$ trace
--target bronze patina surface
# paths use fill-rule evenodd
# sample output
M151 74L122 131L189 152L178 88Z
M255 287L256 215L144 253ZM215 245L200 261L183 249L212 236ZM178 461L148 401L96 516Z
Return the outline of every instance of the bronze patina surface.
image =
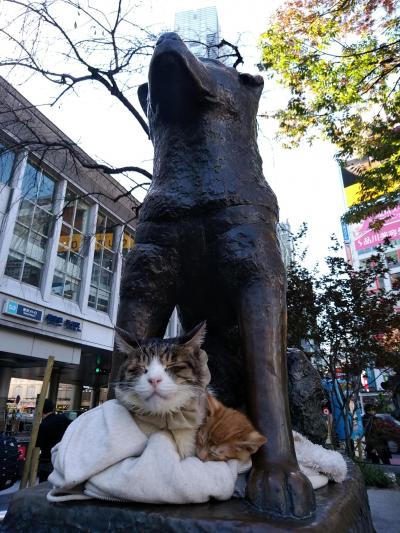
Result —
M140 213L135 247L127 262L123 278L118 323L138 339L162 336L173 308L177 305L183 326L187 331L206 318L208 326L205 348L208 352L213 387L222 401L233 406L244 405L256 426L269 440L256 456L247 484L247 498L234 498L225 502L214 501L200 505L151 505L105 502L97 500L54 504L46 500L49 483L15 494L1 529L5 533L56 533L89 531L95 533L127 531L138 532L192 533L264 532L373 533L366 491L359 470L349 462L349 475L343 484L330 484L316 492L316 501L309 481L301 474L295 457L290 423L287 388L285 275L275 231L278 213L276 198L264 178L256 140L256 115L263 84L262 77L242 74L213 60L198 60L189 51L176 33L167 33L160 38L150 65L149 82L139 88L139 97L148 117L155 152L153 181ZM310 384L318 385L300 355L292 353L293 380L290 388L301 404L304 400L299 383L303 378ZM120 363L116 353L112 364L114 377ZM311 432L318 430L307 424Z
M263 77L240 73L213 59L197 60L176 33L166 33L160 37L151 60L148 83L139 87L139 97L149 121L151 139L154 145L154 178L140 211L135 247L127 261L121 286L118 324L139 339L162 336L173 308L177 306L182 325L187 330L207 319L207 335L205 343L212 379L211 385L221 400L231 406L246 405L247 412L260 431L268 437L268 442L256 455L248 484L247 497L257 508L280 516L307 517L316 509L311 484L299 470L294 451L288 408L286 358L286 278L276 234L278 212L277 199L263 176L261 158L258 150L256 116L263 85ZM113 364L113 377L120 363L116 355Z

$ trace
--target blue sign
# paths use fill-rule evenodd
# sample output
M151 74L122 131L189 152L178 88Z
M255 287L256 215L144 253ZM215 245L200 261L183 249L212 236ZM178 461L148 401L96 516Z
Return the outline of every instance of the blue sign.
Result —
M81 332L80 323L80 322L70 320L66 319L64 322L64 328L67 329L77 332Z
M63 318L52 314L47 314L45 318L47 324L55 326L62 326L63 322Z
M45 318L47 324L58 327L64 326L64 329L68 329L68 330L76 332L80 332L82 331L80 326L81 326L80 322L74 321L68 319L64 319L63 317L48 313Z
M348 230L348 226L343 221L341 222L343 237L345 242L350 242L349 234Z
M10 300L6 300L3 311L4 314L6 314L25 319L36 322L41 322L43 315L43 311L36 308L33 308L23 304Z

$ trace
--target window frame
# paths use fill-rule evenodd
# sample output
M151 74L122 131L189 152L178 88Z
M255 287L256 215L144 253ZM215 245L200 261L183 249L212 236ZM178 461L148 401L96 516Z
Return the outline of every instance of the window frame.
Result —
M81 293L83 289L85 261L87 260L90 236L90 213L91 205L78 197L68 199L68 196L74 194L71 189L67 189L63 203L63 216L61 217L60 229L58 233L58 237L56 251L56 255L50 288L51 295L68 300L79 305ZM85 205L86 214L86 218L84 226L81 230L76 227L76 217L80 204ZM70 257L76 257L80 263L78 270L78 275L68 271L68 266L71 264ZM69 222L64 216L64 209L72 204L73 209L72 217ZM72 246L74 235L80 235L80 244L78 251L74 251ZM68 282L71 288L76 285L75 297L66 296L66 288ZM54 286L56 275L61 281L61 294L54 291ZM62 266L64 269L58 268L57 260L59 253L66 253ZM63 229L64 226L68 231L68 240L66 244L62 243ZM60 252L60 247L63 247L64 252Z
M12 183L17 157L17 152L7 147L7 143L0 139L0 188L7 185L8 187ZM8 177L6 181L2 179L3 174L2 171L2 160L4 156L9 156L7 155L11 154L12 158ZM6 150L2 153L3 148Z
M28 172L32 169L36 172L35 179L35 187L36 191L34 197L28 198L21 194L6 261L4 275L21 283L40 289L43 282L43 273L46 262L47 253L51 239L54 233L55 210L55 196L57 188L58 180L44 168L28 157L21 180L21 191L24 191L24 179ZM46 206L40 205L40 193L44 182L44 178L52 182L52 187L50 209ZM24 243L24 248L21 252L17 247L13 249L13 242L17 228L21 228L28 233ZM32 237L37 240L45 240L44 246L40 247L42 250L42 259L35 258L33 253L28 254L29 244L32 246ZM11 256L21 261L18 277L7 273L7 266ZM37 284L31 282L25 275L25 267L30 264L40 271ZM40 226L34 224L37 223L36 213L48 219L46 232L40 230ZM24 205L27 205L30 210L28 222L20 216Z
M110 315L112 311L112 300L113 288L117 265L118 257L118 246L116 237L117 233L118 222L113 219L106 213L99 209L96 218L94 236L94 246L93 259L89 282L89 286L87 302L88 308L98 312ZM107 293L107 308L99 308L99 293ZM112 254L111 264L111 268L107 269L103 264L104 254L105 250L108 254ZM109 284L108 289L101 285L101 277L102 273L106 273L109 278ZM112 230L112 240L111 247L106 245L107 241L106 235L110 227ZM99 247L100 256L96 256L96 248ZM103 217L103 221L99 224L99 217ZM94 280L94 272L97 270L96 280ZM100 232L98 231L99 227L103 230ZM94 300L92 298L94 291Z

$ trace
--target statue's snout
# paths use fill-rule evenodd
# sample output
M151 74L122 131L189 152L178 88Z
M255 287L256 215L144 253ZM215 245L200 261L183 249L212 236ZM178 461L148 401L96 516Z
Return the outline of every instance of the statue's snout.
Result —
M173 32L167 32L163 34L158 38L156 45L157 46L164 42L164 41L169 40L181 41L181 39L179 35L177 33Z

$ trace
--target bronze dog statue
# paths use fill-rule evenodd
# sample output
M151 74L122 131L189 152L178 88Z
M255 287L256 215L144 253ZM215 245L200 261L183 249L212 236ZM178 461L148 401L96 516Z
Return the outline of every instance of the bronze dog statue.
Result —
M276 236L278 208L275 196L262 174L262 162L257 146L256 115L263 84L262 77L240 73L216 60L195 58L176 33L167 33L159 38L149 68L149 83L139 87L139 99L149 121L151 139L154 145L154 178L140 212L136 236L136 246L128 258L121 287L118 324L139 339L162 336L175 305L185 331L207 319L205 349L208 353L213 388L221 400L231 406L243 405L259 430L269 438L255 457L247 488L248 499L260 509L283 516L307 517L315 507L312 486L299 470L294 451L288 406L286 364L286 277ZM115 353L113 363L113 376L120 363Z

